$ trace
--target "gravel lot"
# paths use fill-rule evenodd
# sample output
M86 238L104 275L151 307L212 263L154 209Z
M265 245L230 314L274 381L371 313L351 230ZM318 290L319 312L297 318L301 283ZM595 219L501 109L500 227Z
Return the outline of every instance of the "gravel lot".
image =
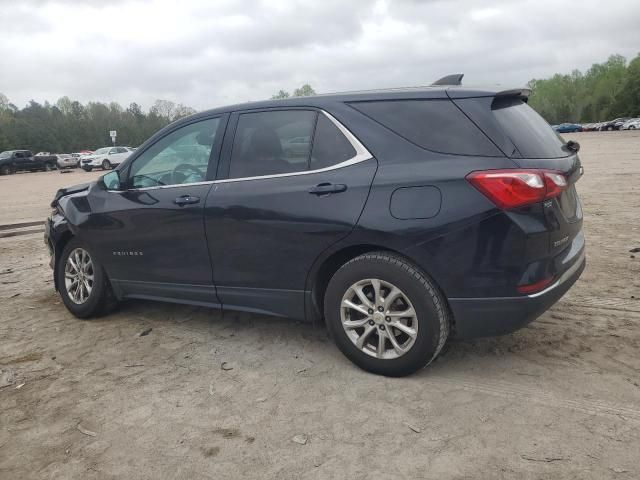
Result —
M640 253L629 252L640 245L640 132L567 134L582 144L581 154L586 173L577 186L584 205L589 266L573 289L552 309L527 328L509 336L466 342L450 342L433 366L405 379L387 379L362 372L345 359L327 338L324 327L253 315L147 302L129 302L108 318L79 321L68 313L53 290L47 254L40 232L7 237L6 233L39 230L40 226L0 230L0 478L181 478L190 479L211 478L403 478L640 479ZM45 219L55 189L101 175L76 171L68 174L36 173L0 177L0 225Z

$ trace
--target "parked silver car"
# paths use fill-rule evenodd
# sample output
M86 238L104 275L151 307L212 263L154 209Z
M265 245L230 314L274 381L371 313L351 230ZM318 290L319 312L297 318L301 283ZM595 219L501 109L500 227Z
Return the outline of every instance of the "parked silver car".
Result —
M631 130L640 129L640 118L633 118L631 119L630 119L624 123L622 125L620 129L623 130Z
M57 165L59 169L72 168L77 168L79 164L79 154L57 154Z

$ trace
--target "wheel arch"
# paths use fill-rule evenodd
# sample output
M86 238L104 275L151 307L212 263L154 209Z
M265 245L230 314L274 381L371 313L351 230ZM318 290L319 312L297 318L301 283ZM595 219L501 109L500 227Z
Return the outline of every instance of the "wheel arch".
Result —
M56 273L59 265L61 255L64 249L71 239L74 238L74 234L70 230L66 229L66 230L62 232L53 245L55 254L54 270L54 286L56 291L58 291L59 287Z
M305 308L307 318L313 321L324 321L324 297L329 281L338 269L347 262L360 255L375 251L381 251L393 254L404 258L412 263L415 267L420 269L429 277L444 299L447 308L451 311L448 304L447 298L438 282L433 276L430 271L414 259L402 252L384 245L369 243L362 243L345 246L332 252L318 262L311 271L307 281L308 301Z

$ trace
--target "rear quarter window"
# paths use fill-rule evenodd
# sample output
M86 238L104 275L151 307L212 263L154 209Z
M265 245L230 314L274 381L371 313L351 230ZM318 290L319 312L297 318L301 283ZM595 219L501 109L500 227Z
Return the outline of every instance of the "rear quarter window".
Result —
M469 119L454 103L447 99L432 100L396 100L357 102L349 103L352 107L381 124L410 142L424 149L436 152L461 155L490 156L503 156L502 152Z

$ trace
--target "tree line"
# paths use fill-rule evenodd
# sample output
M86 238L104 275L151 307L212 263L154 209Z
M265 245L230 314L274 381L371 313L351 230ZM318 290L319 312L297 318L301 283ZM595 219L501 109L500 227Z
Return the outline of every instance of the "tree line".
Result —
M8 98L0 92L0 151L15 149L28 149L35 153L39 151L49 151L53 153L68 153L88 149L92 150L112 144L108 131L116 129L118 145L138 146L159 129L179 118L196 112L192 108L166 100L157 100L148 112L144 112L138 104L132 102L126 109L114 101L110 103L90 102L84 105L65 96L61 98L54 104L47 102L41 104L32 100L22 110L9 102Z
M612 55L606 62L592 65L585 73L575 70L568 74L556 74L549 78L531 80L528 85L533 90L528 103L550 123L555 124L566 122L579 123L605 121L620 117L640 117L640 54L629 62L622 55Z
M0 92L0 151L16 149L26 149L34 152L47 151L54 153L68 153L88 149L92 150L112 144L108 132L116 129L118 145L138 146L158 130L175 120L197 112L192 108L166 100L157 100L146 113L135 101L125 108L115 102L108 103L90 102L84 105L65 96L53 104L47 102L41 104L32 100L23 108L19 108ZM306 84L291 93L281 90L271 98L286 98L290 96L301 96L314 95L315 91L310 85Z

